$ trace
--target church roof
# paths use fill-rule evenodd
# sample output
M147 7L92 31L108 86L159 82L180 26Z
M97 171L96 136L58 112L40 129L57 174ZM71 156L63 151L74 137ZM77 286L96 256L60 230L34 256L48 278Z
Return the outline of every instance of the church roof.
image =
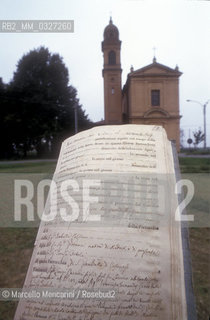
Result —
M182 75L182 72L179 71L177 65L175 69L173 69L162 64L158 63L157 62L155 57L153 60L153 63L142 68L138 69L134 71L133 70L127 75L130 77L136 77L155 76L173 76L178 77Z

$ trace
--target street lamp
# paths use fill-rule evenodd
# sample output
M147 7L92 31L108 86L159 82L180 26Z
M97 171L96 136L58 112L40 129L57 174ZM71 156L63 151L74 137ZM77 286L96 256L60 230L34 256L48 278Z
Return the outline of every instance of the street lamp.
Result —
M204 124L204 149L206 149L206 109L208 102L209 104L210 99L205 102L207 103L203 104L198 101L194 100L192 100L189 99L185 101L189 102L193 102L198 104L202 106L203 108Z

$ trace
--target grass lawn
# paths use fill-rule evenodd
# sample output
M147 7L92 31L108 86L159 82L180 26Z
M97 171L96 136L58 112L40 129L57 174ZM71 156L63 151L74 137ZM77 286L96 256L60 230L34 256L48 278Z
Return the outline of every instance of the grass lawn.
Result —
M179 160L180 168L181 172L186 173L210 173L210 158L200 158L180 157Z
M0 173L54 173L57 162L58 161L40 162L42 161L38 162L33 162L17 163L6 163L4 164L0 163Z
M197 316L199 320L206 320L210 319L210 158L189 158L179 158L180 168L183 179L187 178L194 182L195 190L195 194L190 204L188 205L187 212L194 215L195 219L199 216L199 223L192 224L189 230L189 235L192 265L194 290L196 301Z
M1 228L0 233L0 254L1 258L0 269L0 288L8 287L19 288L23 286L24 281L32 253L34 242L38 228ZM203 226L199 228L193 225L189 230L191 254L192 258L193 278L194 288L197 308L198 320L208 320L210 315L210 296L209 292L210 288L210 229ZM204 219L209 219L210 212L209 203L209 187L210 159L202 158L180 158L180 166L183 176L187 177L192 173L202 173L201 177L194 174L195 186L198 190L195 196L196 201L192 202L190 209L195 215L201 214ZM54 172L56 164L56 162L47 162L31 163L0 164L0 173L31 174L46 174L46 176ZM0 301L0 320L12 320L13 318L17 303L12 301L6 302Z
M1 259L0 268L0 288L21 288L23 285L28 267L31 257L34 243L38 229L39 228L1 228L0 233L0 255ZM34 162L10 164L0 164L0 173L1 179L6 179L4 187L9 187L6 181L10 180L14 173L22 178L24 173L30 174L38 175L42 174L47 176L55 171L57 161L53 162ZM12 320L17 306L17 301L10 301L6 302L0 301L0 320Z

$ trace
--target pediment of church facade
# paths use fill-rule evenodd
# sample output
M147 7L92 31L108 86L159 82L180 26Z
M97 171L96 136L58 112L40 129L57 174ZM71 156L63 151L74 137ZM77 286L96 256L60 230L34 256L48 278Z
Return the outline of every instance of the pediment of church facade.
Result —
M130 73L129 76L132 77L152 76L156 75L159 76L172 76L179 77L182 73L178 71L178 68L173 69L163 65L156 62L153 62L153 63L145 67L139 69Z

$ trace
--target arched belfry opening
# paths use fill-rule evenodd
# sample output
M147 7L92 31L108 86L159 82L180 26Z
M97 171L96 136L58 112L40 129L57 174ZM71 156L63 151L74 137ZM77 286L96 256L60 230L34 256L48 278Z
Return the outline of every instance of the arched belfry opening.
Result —
M108 58L108 64L111 65L115 65L116 63L116 55L115 51L111 50L109 53Z

